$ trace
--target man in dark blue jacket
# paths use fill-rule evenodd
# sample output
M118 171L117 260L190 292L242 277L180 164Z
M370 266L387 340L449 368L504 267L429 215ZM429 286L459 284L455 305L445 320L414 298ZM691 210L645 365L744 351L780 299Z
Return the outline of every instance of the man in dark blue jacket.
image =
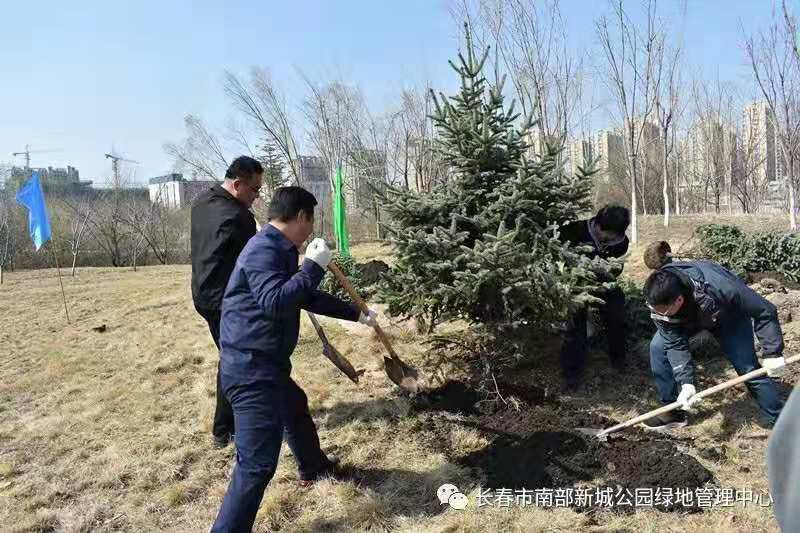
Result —
M670 262L652 273L645 284L644 293L657 329L650 346L651 367L660 399L665 404L680 401L687 412L697 400L694 382L695 370L689 347L689 337L704 329L713 333L719 342L723 351L740 376L760 367L755 351L753 335L754 331L763 351L763 366L768 369L768 376L750 380L746 383L750 393L759 404L765 426L772 427L784 405L771 378L782 374L785 364L783 355L784 343L775 306L750 288L739 278L720 265L710 261ZM686 426L686 412L674 411L645 421L646 428L657 430Z
M328 316L374 325L375 313L371 311L365 316L356 306L317 290L332 256L323 239L315 239L308 245L302 265L298 270L298 250L313 231L315 197L301 187L282 187L275 191L269 207L269 224L251 239L240 254L228 283L222 305L221 344L221 385L233 408L236 430L236 462L228 489L212 531L238 532L251 530L265 489L275 471L284 434L298 464L301 481L309 482L335 473L335 465L321 449L315 425L309 413L306 395L290 377L291 366L290 357L298 341L301 309Z
M560 239L576 246L588 247L586 254L589 258L600 257L604 259L622 257L627 253L629 243L626 232L630 222L630 212L626 207L615 205L606 205L597 212L596 216L587 220L579 220L566 225L560 231ZM561 353L561 363L564 387L569 392L575 391L579 385L588 350L587 320L589 311L584 308L575 312L568 321ZM625 296L621 289L617 288L604 295L605 304L599 309L605 325L609 359L612 366L619 371L623 370L625 364L626 336L625 311Z

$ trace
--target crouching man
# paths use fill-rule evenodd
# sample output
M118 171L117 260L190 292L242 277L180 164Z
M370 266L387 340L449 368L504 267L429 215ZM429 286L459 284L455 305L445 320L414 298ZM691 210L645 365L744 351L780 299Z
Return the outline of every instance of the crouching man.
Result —
M246 244L237 261L228 283L222 305L220 382L234 412L236 459L230 483L212 531L217 532L239 532L251 530L266 487L275 472L284 434L298 464L301 482L309 483L321 477L337 474L336 466L321 449L316 427L309 413L306 394L290 377L290 357L298 341L301 309L324 315L373 325L376 313L362 314L357 307L316 289L322 280L332 254L322 239L315 239L308 245L302 266L298 269L298 250L312 232L316 200L311 193L299 187L284 187L276 190L267 211L271 221Z
M626 232L630 222L630 214L627 208L615 205L608 205L599 210L595 217L570 223L561 230L561 240L576 245L588 246L592 248L587 254L589 258L600 257L604 259L622 257L627 253L629 243ZM569 392L575 391L580 386L580 378L584 367L588 349L587 320L588 310L584 308L575 312L569 319L561 353L561 364L565 390ZM604 296L605 304L599 309L605 325L610 363L617 370L623 370L625 363L626 328L625 323L625 295L618 287Z
M679 427L687 425L685 412L697 401L694 381L695 369L689 349L689 337L704 329L714 334L727 358L740 376L760 367L754 347L754 330L763 351L763 364L769 375L747 381L748 390L760 407L763 425L770 428L775 423L783 405L772 378L783 373L785 364L783 354L784 344L775 306L751 289L739 278L718 264L710 261L692 261L688 262L671 262L651 273L644 287L644 294L657 330L650 344L651 367L660 399L665 404L677 401L682 402L684 411L674 411L645 421L645 427L655 430Z

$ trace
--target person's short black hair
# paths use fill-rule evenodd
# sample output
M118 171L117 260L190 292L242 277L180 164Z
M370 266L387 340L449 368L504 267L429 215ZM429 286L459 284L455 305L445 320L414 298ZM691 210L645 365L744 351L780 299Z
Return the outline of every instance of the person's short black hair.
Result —
M317 204L317 200L312 193L301 187L295 186L286 186L275 189L269 205L267 215L270 220L277 220L283 222L295 219L302 210L310 218L314 213L314 208Z
M611 231L621 235L625 233L630 223L630 212L628 208L618 205L606 205L599 210L595 217L595 221L602 230L607 231Z
M249 182L252 181L255 175L263 174L264 170L260 162L251 157L242 155L233 160L226 172L225 179L228 180L242 179Z
M644 286L644 293L647 303L653 306L660 305L668 305L674 303L677 298L685 294L686 289L677 274L666 269L661 269L651 273Z

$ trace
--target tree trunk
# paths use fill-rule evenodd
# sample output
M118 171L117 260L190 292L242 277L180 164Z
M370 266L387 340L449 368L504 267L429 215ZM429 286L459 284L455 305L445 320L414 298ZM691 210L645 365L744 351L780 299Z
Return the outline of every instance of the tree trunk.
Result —
M642 203L643 214L646 216L648 213L648 208L645 193L646 189L647 177L647 171L646 158L644 158L640 164L641 168L641 177L642 185L640 189L640 192Z
M71 276L73 277L75 276L77 257L77 252L73 252L73 259L71 271Z
M634 155L631 160L631 237L630 241L635 246L638 242L638 209L637 202L636 179L636 159Z
M663 160L662 164L663 170L663 190L664 212L664 222L663 220L664 227L669 227L670 217L669 192L668 185L668 154L666 137L667 139L667 131L664 132L663 155Z
M373 198L374 204L376 223L376 239L381 241L381 228L380 211L378 202L376 197Z
M679 163L676 161L674 181L674 212L676 216L681 216L680 190L680 185L681 169Z
M4 284L3 283L3 266L4 265L0 264L0 285Z
M797 230L796 205L795 193L794 178L794 164L790 162L790 174L788 179L789 195L789 208L790 228L793 232Z

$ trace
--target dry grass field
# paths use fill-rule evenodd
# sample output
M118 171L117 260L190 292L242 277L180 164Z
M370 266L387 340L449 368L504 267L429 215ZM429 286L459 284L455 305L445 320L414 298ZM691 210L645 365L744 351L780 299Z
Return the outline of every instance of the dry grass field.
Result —
M216 450L211 446L210 433L217 354L206 327L191 305L188 266L129 269L79 269L77 277L64 279L72 323L66 324L55 270L9 273L0 289L0 531L207 531L223 498L234 449ZM295 379L307 392L324 448L361 474L357 481L322 481L309 490L298 487L294 462L285 446L277 474L267 490L256 524L257 531L573 531L634 531L638 533L673 531L777 531L771 509L752 504L718 508L689 514L652 511L583 513L561 508L469 506L464 512L440 506L435 491L443 482L455 483L475 502L481 474L452 459L487 447L487 436L475 428L446 420L444 414L418 411L390 385L375 361L382 347L367 328L326 319L322 322L333 344L357 366L368 369L359 386L351 383L320 355L320 344L305 317L300 342L293 358ZM720 487L767 491L764 453L768 432L755 425L756 407L741 388L705 401L691 426L679 435L679 447L709 469ZM555 400L620 421L657 405L643 353L631 354L636 361L622 382L610 372L603 353L594 353L584 393ZM536 364L519 370L515 381L535 384L558 397L557 349L535 353ZM423 368L426 346L407 323L395 322L387 328L402 358ZM735 375L729 365L720 358L700 363L701 389ZM688 238L697 218L678 218L668 237L676 246ZM388 249L378 244L364 244L354 250L358 259L388 258ZM783 228L784 220L736 219L749 229ZM665 236L656 219L643 221L642 243ZM635 279L643 276L639 250L634 250L627 270ZM798 331L787 328L789 346L797 346ZM784 379L787 391L797 374Z

